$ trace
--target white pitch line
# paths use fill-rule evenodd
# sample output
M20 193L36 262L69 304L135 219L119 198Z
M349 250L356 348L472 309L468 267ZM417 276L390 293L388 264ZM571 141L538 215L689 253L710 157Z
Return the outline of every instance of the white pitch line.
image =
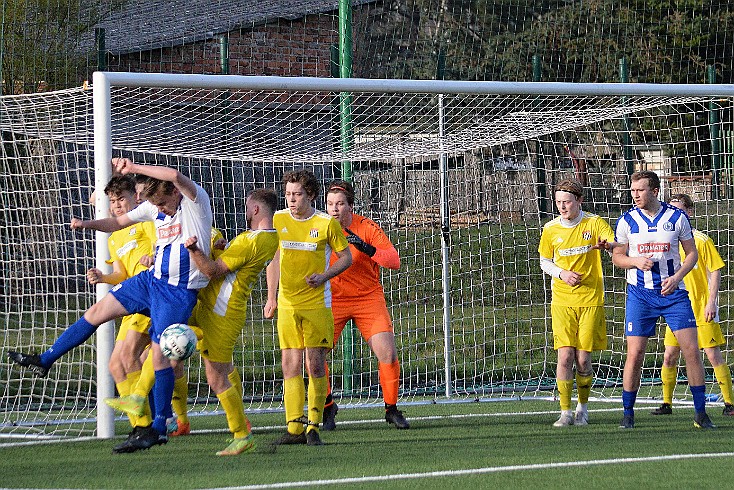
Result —
M215 490L261 490L266 489L289 488L329 485L340 485L352 483L361 483L380 482L401 479L411 479L445 477L450 477L514 471L521 471L606 465L676 460L708 458L729 458L734 457L734 452L726 452L724 453L682 454L659 456L581 461L572 461L556 463L549 463L478 468L474 469L437 471L420 473L385 475L323 480L301 481L231 487L223 487Z

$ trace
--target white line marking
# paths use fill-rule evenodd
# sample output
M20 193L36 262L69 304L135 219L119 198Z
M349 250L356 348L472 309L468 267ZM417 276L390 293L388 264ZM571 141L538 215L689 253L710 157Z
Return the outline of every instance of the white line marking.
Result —
M329 485L341 485L351 483L360 483L379 482L391 480L448 477L517 471L521 471L575 467L593 466L647 462L708 458L729 458L734 457L734 451L724 453L682 454L660 456L582 461L572 461L556 463L502 466L460 470L453 470L406 474L382 475L350 478L288 482L231 487L223 487L215 490L257 490L283 488L290 488Z

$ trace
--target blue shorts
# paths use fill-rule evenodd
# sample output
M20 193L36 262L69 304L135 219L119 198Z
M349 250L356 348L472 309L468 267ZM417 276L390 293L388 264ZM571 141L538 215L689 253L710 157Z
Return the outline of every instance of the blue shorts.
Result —
M164 281L156 279L151 271L145 271L134 276L113 287L110 292L123 306L130 313L140 313L151 317L150 337L153 342L159 343L161 332L170 325L177 323L187 323L197 299L197 291L170 286Z
M673 331L689 328L696 328L696 322L687 291L679 289L667 296L663 296L659 290L654 290L628 285L627 290L625 328L626 336L637 336L650 337L654 335L658 319L662 316Z

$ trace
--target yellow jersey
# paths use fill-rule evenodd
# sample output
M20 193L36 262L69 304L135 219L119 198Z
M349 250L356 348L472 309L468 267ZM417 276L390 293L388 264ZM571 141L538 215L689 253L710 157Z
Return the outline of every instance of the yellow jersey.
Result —
M211 232L211 248L210 257L215 261L223 252L223 250L214 248L214 244L221 239L224 239L223 233L216 228L212 227Z
M538 249L541 257L551 259L560 268L577 272L583 277L577 286L570 286L557 277L552 278L552 304L560 306L602 306L604 302L604 294L603 275L600 250L591 248L601 239L614 242L614 234L609 224L603 218L591 213L584 212L580 222L574 226L566 226L561 223L561 218L557 217L544 225Z
M140 264L140 258L145 255L153 255L156 241L156 234L155 227L153 222L141 222L135 223L123 229L111 233L108 239L108 245L110 256L108 263L112 264L118 260L122 263L126 271L128 278L148 269Z
M349 246L338 220L323 212L317 211L309 218L301 220L292 217L289 209L283 209L274 214L274 226L278 235L280 255L280 277L278 299L279 307L295 309L311 309L331 307L331 287L329 281L314 289L306 283L305 278L315 273L321 274L328 270L331 253L345 251Z
M218 257L225 263L231 272L216 280L211 280L207 286L198 292L198 301L215 313L221 316L233 317L235 316L244 317L251 292L260 273L263 269L272 259L278 246L277 235L274 230L256 230L241 233L230 242L225 250L220 253Z
M700 305L701 312L709 300L709 289L708 272L719 270L726 265L717 250L711 238L704 233L694 229L693 233L695 244L698 251L698 261L692 270L685 276L683 280L691 301L694 305L694 310L697 314L700 310L695 307L696 304ZM685 254L682 247L679 247L681 260L685 260Z

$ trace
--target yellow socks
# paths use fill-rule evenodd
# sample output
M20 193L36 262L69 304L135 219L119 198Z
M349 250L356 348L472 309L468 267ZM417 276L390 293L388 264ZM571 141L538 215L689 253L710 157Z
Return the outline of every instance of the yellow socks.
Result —
M228 424L229 430L233 433L235 438L241 438L246 437L249 433L247 426L247 418L244 411L244 406L241 397L233 385L232 387L217 395L217 396L225 412Z
M145 413L134 421L134 426L145 427L152 424L152 415L146 394L145 399L144 412ZM128 394L132 394L136 391L140 379L142 375L142 371L137 371L128 373L127 378L130 388Z
M233 371L229 372L228 379L233 387L237 390L241 401L243 397L243 392L242 381L239 374L238 370L235 368L233 368Z
M557 387L559 395L560 407L562 411L567 411L571 410L571 397L573 386L573 379L569 380L563 380L557 379Z
M141 373L138 381L135 387L131 389L131 394L137 395L142 397L147 398L149 393L150 393L155 382L155 371L153 367L152 356L150 352L143 364Z
M317 429L318 424L322 422L324 406L328 390L328 378L324 376L319 378L309 377L308 400L308 414L309 430Z
M180 423L184 424L189 422L187 414L188 383L188 382L186 375L176 379L174 385L174 390L171 403L174 411L176 413L177 419Z
M732 404L732 378L730 370L727 364L723 364L714 368L715 377L718 383L725 403L728 404Z
M663 399L663 403L672 404L673 395L674 389L676 385L677 379L677 367L669 367L663 366L661 369L662 393Z
M117 391L120 397L126 396L130 394L130 388L131 384L129 375L125 380L116 384ZM129 421L132 427L135 427L137 417L133 415L128 414Z
M589 399L592 384L593 380L593 375L584 376L577 373L576 376L576 382L578 398L578 403L583 404L587 404Z
M303 377L301 375L290 378L284 380L284 400L286 420L288 427L288 432L297 435L303 433L304 429L302 422L295 422L304 416L303 411L305 400L305 385Z

